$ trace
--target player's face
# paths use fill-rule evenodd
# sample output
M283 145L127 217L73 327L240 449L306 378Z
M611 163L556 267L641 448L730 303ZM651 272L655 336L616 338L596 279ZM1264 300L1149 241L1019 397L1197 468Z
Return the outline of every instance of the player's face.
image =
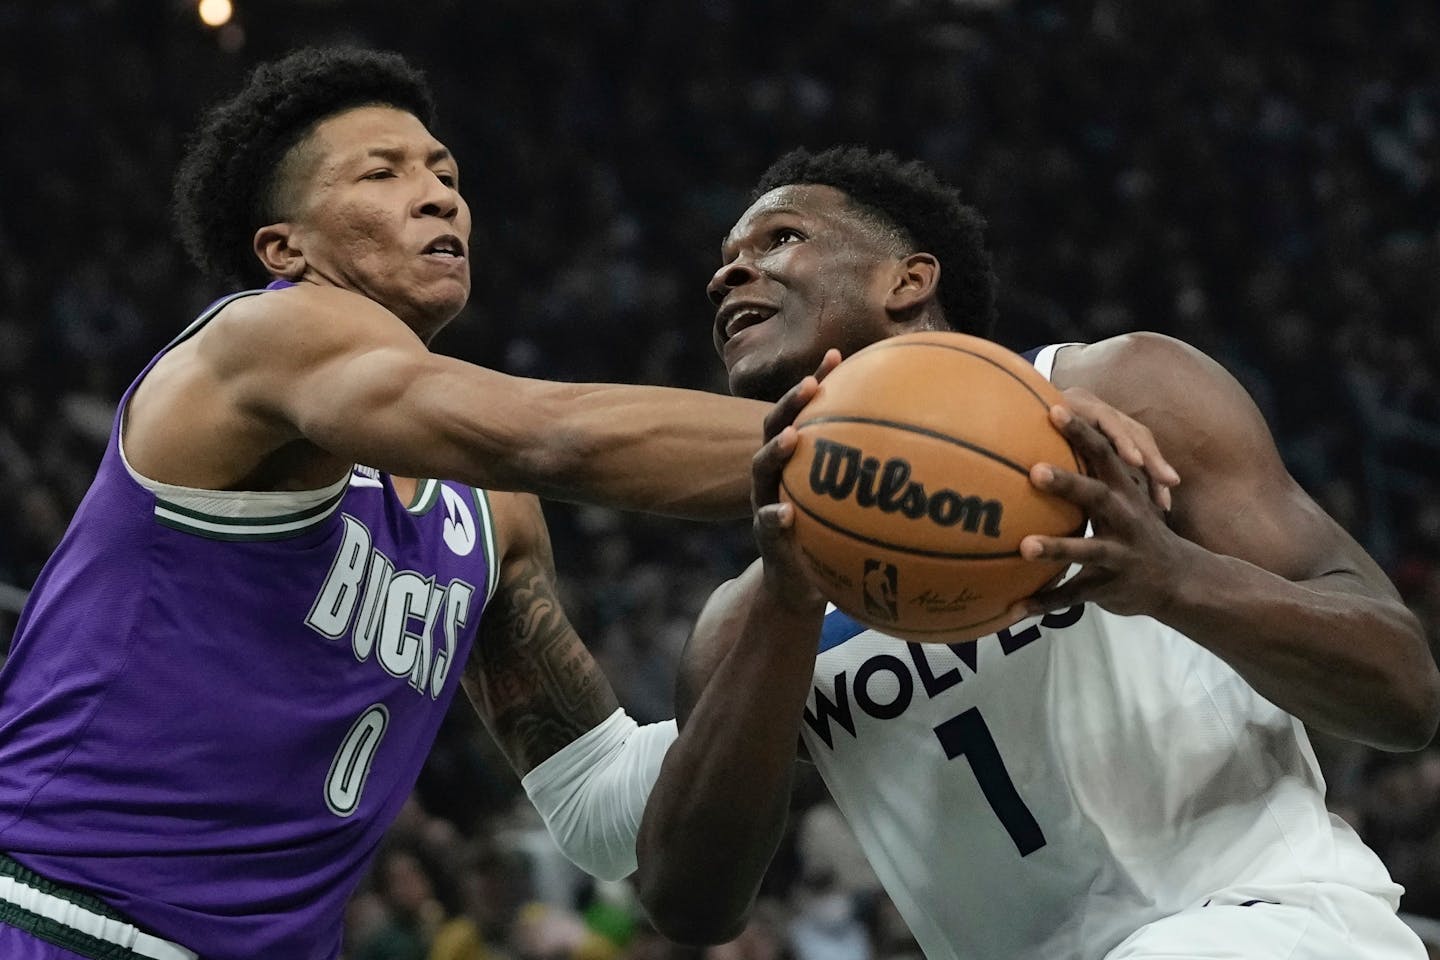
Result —
M772 402L817 366L826 349L837 347L845 356L891 334L884 304L896 259L867 223L859 219L840 190L823 185L793 185L776 188L759 198L741 217L722 244L722 263L706 289L717 309L713 331L714 342L727 368L731 393Z
M307 274L363 294L391 309L427 339L463 309L470 291L468 255L471 224L470 210L458 191L458 165L445 147L410 113L385 106L364 106L322 120L301 150L299 199L292 242L304 252Z

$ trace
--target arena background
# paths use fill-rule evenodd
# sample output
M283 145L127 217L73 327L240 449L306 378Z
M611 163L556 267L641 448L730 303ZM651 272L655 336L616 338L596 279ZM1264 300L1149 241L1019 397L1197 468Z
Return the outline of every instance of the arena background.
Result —
M1014 348L1148 328L1182 337L1218 357L1252 392L1275 430L1292 473L1384 563L1435 639L1440 633L1440 289L1440 7L1431 0L1084 2L884 0L844 3L766 0L435 0L422 4L326 0L239 0L224 26L203 25L193 0L0 1L0 478L0 654L8 644L16 610L91 479L118 396L147 358L219 291L197 277L170 236L167 193L184 136L205 104L238 88L250 65L304 44L342 42L400 50L429 72L442 107L437 132L456 151L475 218L473 303L437 345L444 351L514 373L560 379L668 383L723 391L703 287L754 177L785 148L856 141L927 159L987 215L1002 285L1000 339ZM347 958L647 960L682 954L646 931L626 884L590 885L560 861L462 697L446 725L414 799L350 911ZM676 655L702 599L752 555L746 525L702 526L557 505L549 509L569 612L637 718L666 718ZM816 783L806 779L756 921L739 944L710 951L711 960L897 960L917 953ZM1333 809L1357 827L1408 890L1402 909L1423 929L1440 919L1440 750L1390 756L1321 739Z

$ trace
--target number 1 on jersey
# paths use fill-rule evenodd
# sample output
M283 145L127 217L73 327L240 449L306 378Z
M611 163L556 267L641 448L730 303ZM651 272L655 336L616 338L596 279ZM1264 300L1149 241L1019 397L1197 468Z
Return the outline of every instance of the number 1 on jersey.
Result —
M1011 838L1022 858L1047 844L1043 832L1016 789L990 732L977 708L970 708L933 729L949 760L965 756L983 794Z

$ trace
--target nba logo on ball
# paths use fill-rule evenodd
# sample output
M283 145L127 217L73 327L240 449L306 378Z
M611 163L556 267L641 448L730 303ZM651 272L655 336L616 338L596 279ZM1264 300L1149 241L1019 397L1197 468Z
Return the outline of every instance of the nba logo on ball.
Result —
M968 640L1010 625L1005 616L1015 602L1035 592L1060 573L1064 565L1020 558L1019 541L1028 534L1071 536L1084 530L1084 515L1074 504L1035 488L1028 479L1031 466L1042 461L1082 473L1084 468L1049 418L1049 408L1063 401L1059 392L1023 358L992 342L958 333L924 332L889 338L855 353L829 374L795 422L798 444L782 474L781 498L795 507L795 536L808 572L825 597L850 616L902 639L946 643Z
M865 561L863 585L865 609L868 615L890 622L897 620L899 615L896 605L898 570L894 565L878 559L871 558Z

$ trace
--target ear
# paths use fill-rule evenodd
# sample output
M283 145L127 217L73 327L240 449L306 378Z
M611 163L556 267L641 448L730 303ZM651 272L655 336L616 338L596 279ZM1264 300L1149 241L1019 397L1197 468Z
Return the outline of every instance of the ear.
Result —
M938 259L929 253L920 252L908 255L897 263L885 304L887 311L893 314L909 315L934 300L938 292L941 269Z
M305 273L306 263L304 254L295 244L294 226L286 221L261 227L254 236L252 246L255 253L266 270L272 275L283 279L297 281Z

